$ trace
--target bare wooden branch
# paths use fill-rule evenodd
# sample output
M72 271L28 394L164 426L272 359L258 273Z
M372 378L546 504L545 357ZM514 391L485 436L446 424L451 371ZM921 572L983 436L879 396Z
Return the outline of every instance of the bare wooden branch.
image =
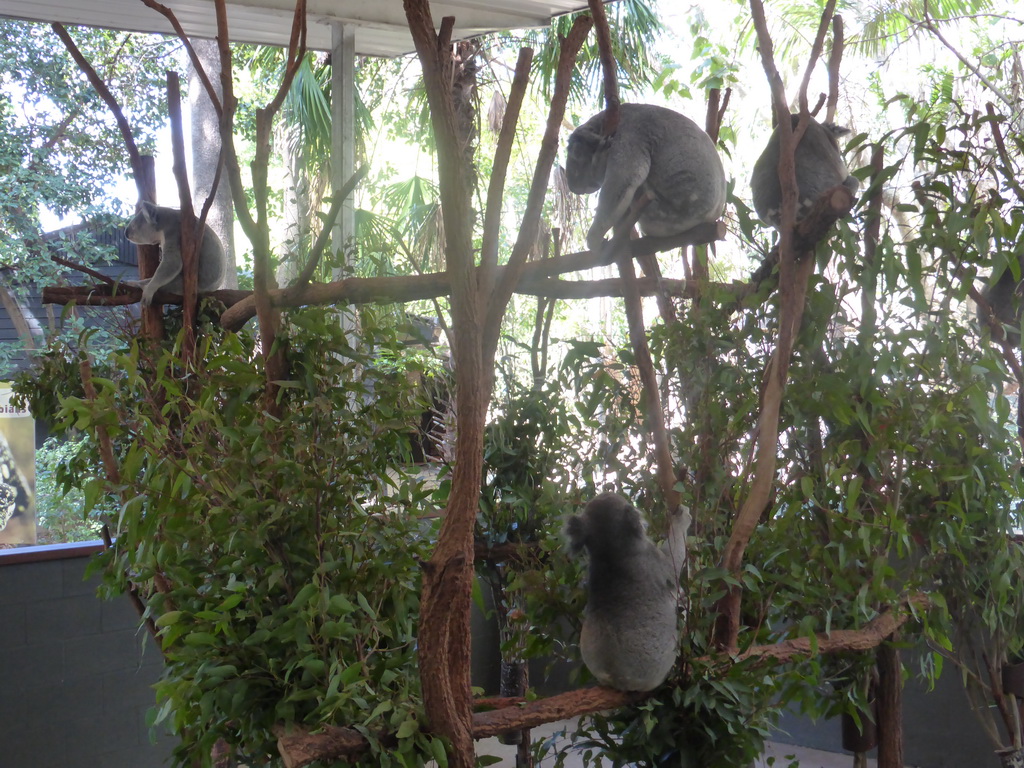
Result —
M374 278L351 278L327 284L312 284L302 289L286 289L276 293L275 307L330 304L342 301L353 304L382 304L433 299L449 294L450 285L444 273L432 273L427 275ZM623 297L624 290L621 278L568 281L532 274L525 277L516 288L517 293L548 298L572 300L602 297ZM102 285L78 286L48 286L43 289L42 300L44 304L91 306L118 306L136 303L141 299L141 289L121 282L116 293ZM636 283L641 296L664 295L690 299L698 297L701 291L711 287L717 292L731 293L738 301L750 293L750 285L738 282L725 283L664 278L639 277ZM236 331L255 315L250 310L253 291L236 289L220 289L209 294L229 308L222 317L224 328ZM154 295L154 304L182 304L183 296L162 289ZM243 311L223 319L239 305Z
M180 211L181 266L183 302L182 306L184 337L182 345L182 359L188 366L195 356L198 277L198 254L203 234L197 228L186 167L181 106L180 82L177 73L167 71L168 108L171 131L173 163L172 170L177 185Z
M808 111L807 91L813 71L823 51L825 37L835 12L836 0L828 0L819 21L819 26L808 57L808 61L800 87L799 100L801 112Z
M680 504L680 493L675 489L676 478L655 370L648 346L640 292L632 260L628 255L617 259L623 288L625 309L629 328L629 335L636 365L642 382L642 393L655 461L658 482L668 511L673 513Z
M794 131L781 78L773 58L773 48L761 0L749 0L764 70L772 92L773 107L778 123L780 151L778 172L782 196L779 254L780 289L778 294L780 321L776 348L766 367L756 434L757 446L752 479L744 502L734 521L732 532L723 553L722 564L733 575L741 569L745 551L763 510L770 500L777 464L779 413L788 373L794 340L803 312L808 281L814 269L813 253L798 254L794 246L794 227L798 192L795 170L795 150L810 119L807 109L806 87L814 61L820 54L825 32L834 10L834 0L827 2L800 95L801 112ZM738 644L741 589L733 585L720 602L716 638L717 646L734 653Z
M832 21L833 28L832 45L828 65L829 88L825 122L834 123L837 109L841 62L845 44L844 22L841 16L835 15Z
M621 691L596 685L533 701L492 699L486 702L493 710L474 713L472 717L472 736L476 740L590 713L614 709L642 702L648 695ZM898 609L885 611L858 630L835 630L810 637L795 638L774 644L754 646L732 658L720 655L698 659L703 662L713 661L725 665L751 659L780 663L803 657L809 658L844 652L869 650L880 645L913 616L913 608L918 609L928 604L923 596L912 596ZM279 727L274 730L279 739L278 747L287 768L300 768L316 760L326 761L349 759L363 752L368 746L363 736L353 729L327 725L316 734L300 726Z
M311 249L306 263L299 275L290 287L297 287L307 285L310 281L331 237L331 230L347 198L351 195L355 188L365 177L369 171L369 165L363 164L353 175L334 195L331 206L322 223L322 229Z
M725 90L724 97L720 89L714 88L709 91L705 122L705 131L716 145L718 144L721 126L726 111L731 98L731 87Z
M154 304L141 310L141 331L143 338L155 341L162 339L164 335L163 313L160 306ZM142 190L140 200L155 203L156 195L155 158L151 155L142 155L141 176L136 175L136 186ZM143 279L152 277L159 265L159 245L155 244L142 245L136 244L139 277Z
M450 294L451 284L446 273L427 273L422 275L373 278L349 278L339 281L291 287L269 292L273 305L278 308L339 303L391 303L433 299ZM515 292L569 298L583 298L600 295L621 296L618 280L551 282L543 278L609 265L609 252L582 251L527 264ZM80 305L100 306L136 303L142 291L123 284L121 290L129 293L115 296L108 290L91 286L57 286L43 288L43 303L66 304L73 301ZM696 227L677 236L663 238L645 237L628 241L628 247L634 257L692 244L701 244L723 239L726 231L724 223L716 222ZM255 315L255 303L252 290L221 289L211 294L230 308L222 315L221 324L227 330L237 331ZM693 296L685 281L662 280L662 286L670 295ZM165 291L158 291L153 303L181 303L181 296ZM639 283L643 295L652 295L655 286L641 279ZM498 281L506 281L505 267L498 267ZM750 291L733 287L734 292L741 296ZM591 294L588 286L595 286Z
M168 20L185 49L193 67L212 103L217 114L222 115L223 109L219 95L209 79L200 59L196 53L187 34L171 9L155 0L141 0L146 6L162 14Z
M61 286L47 286L42 289L42 304L66 305L73 303L79 306L120 306L138 303L141 299L142 289L122 282L112 281L97 285ZM252 297L252 292L248 290L230 289L221 289L209 294L229 307ZM154 296L153 305L157 307L164 304L174 304L181 305L184 300L182 295L160 289Z
M604 7L604 0L588 0L588 7L593 18L598 42L599 54L603 75L604 102L606 112L602 127L602 135L611 136L616 132L619 121L619 114L620 100L618 91L616 74L617 66L612 48L610 29Z
M498 244L506 176L521 108L529 80L529 73L534 51L530 48L522 48L519 54L496 147L488 189L482 236L480 282L485 291L491 291L494 284L494 275L498 260Z
M234 143L234 118L237 107L237 99L234 94L232 57L226 7L226 0L214 0L217 28L217 40L221 65L222 112L220 116L220 130L222 151L225 157L225 168L234 206L236 219L254 248L261 242L260 229L249 207L247 190L241 175L241 166Z
M436 35L428 0L404 0L404 10L423 72L437 152L439 189L446 234L445 254L447 274L451 282L451 309L454 332L453 355L455 370L457 424L454 467L450 494L438 541L429 562L424 564L418 641L420 678L425 709L432 729L447 739L448 763L455 768L471 768L475 763L472 739L472 705L470 689L470 615L473 562L473 536L483 459L483 436L485 417L493 381L493 355L487 357L483 340L485 294L481 293L474 262L471 193L472 168L461 146L449 77L452 65L449 38L453 22L444 22L441 36Z
M526 261L537 239L550 173L558 148L558 135L568 98L572 72L579 51L589 32L591 21L587 16L578 16L566 37L561 42L553 91L547 121L518 235L505 269L505 275L496 281L491 292L483 328L483 353L492 359L497 347L502 319L515 286L526 267Z
M286 55L286 65L285 72L274 98L264 109L269 116L275 115L283 104L306 53L307 27L306 9L307 5L306 0L296 0L295 9L293 13L292 28Z
M97 93L106 104L112 113L126 147L134 173L137 185L143 173L141 156L128 123L117 101L105 83L81 52L63 25L58 23L52 23L51 27L61 40L80 69L86 76ZM140 199L144 199L143 190L140 185L138 190Z
M812 637L799 637L773 644L752 646L736 657L737 662L748 659L770 659L782 662L801 657L811 657L851 651L865 651L879 646L914 615L914 611L922 609L928 605L927 597L918 594L910 596L898 609L884 611L861 628L852 630L834 630L828 633L819 633Z
M628 235L617 234L607 248L615 254L624 291L624 303L634 357L642 383L642 392L655 460L658 482L669 513L674 513L680 503L680 494L676 488L676 472L673 463L656 374L648 345L640 291L637 282L632 254L620 245ZM606 116L603 129L604 135L611 135L617 127L619 112L616 65L611 47L611 38L607 20L601 0L589 0L589 6L594 17L603 71L606 103ZM642 201L634 201L627 226L631 230L641 211L650 201L649 193L644 192Z
M113 285L116 281L108 276L89 267L81 265L50 253L49 258L56 263L87 274L97 279L106 284ZM141 296L141 289L139 293Z
M287 377L287 363L282 349L276 344L280 322L280 314L269 298L270 291L278 289L271 267L268 200L269 192L267 175L271 153L271 141L274 119L290 89L306 51L306 0L297 0L294 12L284 75L275 96L266 106L256 110L255 158L251 164L252 189L256 212L255 223L247 212L239 220L248 220L253 226L249 234L252 245L254 294L256 313L260 327L260 345L265 367L267 408L274 414L280 409L277 395L280 381ZM217 0L219 35L221 50L225 111L222 121L222 145L228 152L229 170L236 210L246 206L244 191L240 190L241 180L230 127L235 104L231 82L230 52L227 45L226 12L221 9L224 0Z
M439 53L444 53L449 49L452 43L452 34L456 20L454 16L443 16L438 32L436 46Z

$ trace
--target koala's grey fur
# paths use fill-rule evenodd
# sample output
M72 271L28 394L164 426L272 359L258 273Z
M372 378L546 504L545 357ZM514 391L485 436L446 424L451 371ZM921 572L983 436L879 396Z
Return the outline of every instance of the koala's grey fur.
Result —
M600 248L605 233L614 227L628 210L637 191L644 187L654 198L643 210L637 222L645 235L668 236L678 234L700 224L717 220L724 210L726 186L724 170L713 141L696 123L675 111L654 105L622 104L619 109L619 126L610 138L602 135L606 111L601 112L576 129L569 137L565 170L569 189L577 194L600 193L593 223L587 235L587 245L592 251Z
M990 282L982 291L982 295L989 304L993 316L1004 328L1010 339L1017 339L1020 335L1022 312L1022 300L1019 283L1012 270L1008 264L994 283ZM979 323L986 324L987 318L983 316L979 307L978 316ZM1024 280L1024 258L1019 259L1021 269L1019 273Z
M181 215L179 210L158 206L144 201L139 204L136 214L129 222L125 230L126 239L138 244L159 244L161 252L160 262L153 276L143 280L131 281L130 284L143 288L142 306L151 306L156 291L163 289L173 293L182 294ZM226 261L220 240L208 225L204 225L204 231L198 257L198 292L210 292L218 289L223 281Z
M667 676L677 656L679 643L677 611L678 576L685 559L685 538L690 519L685 508L676 514L668 540L661 549L647 537L640 513L618 494L604 492L589 502L581 515L568 518L566 529L573 554L585 548L589 558L586 605L580 643L582 658L589 670L601 684L628 691L649 691L661 684Z
M837 137L849 133L848 129L830 124L821 124L811 118L795 153L795 167L798 192L797 221L803 218L815 202L829 189L841 184L855 193L859 187L859 181L849 173L839 148ZM751 183L754 208L764 223L776 228L781 224L781 189L778 174L780 146L779 129L776 127L761 155L755 163ZM792 127L796 127L800 116L791 114Z

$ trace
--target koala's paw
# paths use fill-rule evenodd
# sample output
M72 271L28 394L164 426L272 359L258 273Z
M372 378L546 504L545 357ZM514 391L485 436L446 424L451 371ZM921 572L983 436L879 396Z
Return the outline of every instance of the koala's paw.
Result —
M690 528L692 521L691 513L689 507L681 504L676 508L675 515L679 523L680 529L685 534Z
M586 239L587 245L589 250L595 253L599 253L604 249L606 242L603 237L604 232L600 231L595 228L591 228Z

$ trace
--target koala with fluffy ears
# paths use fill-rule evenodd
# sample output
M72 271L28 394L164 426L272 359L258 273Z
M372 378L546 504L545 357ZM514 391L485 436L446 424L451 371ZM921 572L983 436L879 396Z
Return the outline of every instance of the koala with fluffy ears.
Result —
M798 193L796 220L804 218L813 204L829 189L841 184L854 193L859 189L859 180L850 174L841 154L837 138L848 133L849 129L829 124L821 124L811 118L795 152L795 168ZM779 130L777 126L762 153L755 163L751 183L753 203L758 216L764 223L777 229L781 222L781 187L778 175L780 148ZM791 115L791 124L795 130L800 115Z
M569 137L565 170L569 189L577 194L588 194L600 190L595 217L587 236L587 245L592 250L600 249L605 233L616 225L628 210L637 192L643 188L654 198L641 212L638 223L643 234L654 236L672 236L719 218L725 207L726 182L723 166L713 141L696 123L675 111L655 105L623 104L619 108L619 125L612 136L602 135L607 111L601 112L576 129Z
M125 235L132 243L148 245L159 244L161 252L159 265L151 278L128 283L143 288L141 304L147 307L151 305L156 292L161 289L178 294L182 293L181 215L179 210L158 206L144 201L139 204L135 215L126 226ZM226 261L221 242L209 226L205 224L198 256L198 292L212 292L220 287L224 277Z
M622 497L614 493L602 493L589 502L581 515L568 518L566 529L574 555L586 548L588 559L587 599L580 642L582 660L600 684L628 691L649 691L661 684L670 672L678 653L679 639L677 611L678 579L686 554L686 532L690 523L689 513L682 508L673 521L668 541L660 549L647 537L642 515Z

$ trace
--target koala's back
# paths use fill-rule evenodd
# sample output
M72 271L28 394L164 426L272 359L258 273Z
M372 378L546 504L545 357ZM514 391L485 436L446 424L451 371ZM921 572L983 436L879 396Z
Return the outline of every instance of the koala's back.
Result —
M797 220L806 214L808 208L830 188L843 184L855 192L859 185L858 180L850 174L840 151L837 139L838 134L845 133L846 129L819 123L812 118L795 152L795 167L798 190L798 203ZM765 149L755 163L751 181L752 196L755 210L762 221L777 227L780 221L781 209L781 187L778 175L780 148L779 130L776 126ZM793 114L792 120L794 129L799 117Z
M656 198L642 212L638 223L646 235L665 236L677 234L699 224L716 220L724 210L726 186L724 170L714 142L694 121L675 111L655 105L643 104L623 104L620 108L619 133L634 137L631 143L613 141L608 165L634 162L638 147L650 158L650 169L645 186Z
M992 312L997 321L1014 337L1019 335L1022 307L1022 301L1017 291L1018 283L1010 268L1006 267L994 284L986 287L982 292L983 297L988 301ZM982 314L979 307L978 316L979 322L984 323L986 319Z
M623 690L644 691L657 687L669 673L678 652L678 631L676 605L676 581L667 557L650 540L643 540L642 545L613 559L592 557L589 568L588 597L580 643L584 663L601 683Z

